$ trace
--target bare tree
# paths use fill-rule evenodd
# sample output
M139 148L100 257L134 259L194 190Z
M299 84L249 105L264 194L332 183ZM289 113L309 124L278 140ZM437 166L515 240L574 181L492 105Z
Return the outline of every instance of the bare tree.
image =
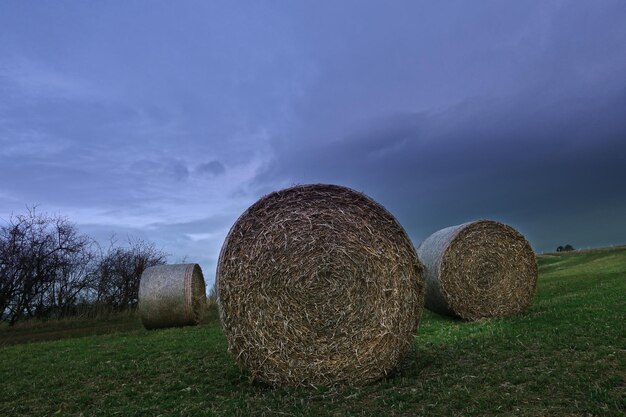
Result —
M104 254L99 262L97 270L97 283L96 287L97 301L100 305L105 305L115 310L123 310L129 308L134 308L137 304L140 278L144 270L148 267L165 264L168 255L160 250L152 243L138 239L130 239L128 247L116 247L112 244L108 251Z
M23 317L61 317L76 314L79 306L95 313L103 306L108 310L121 310L136 307L140 278L145 268L165 263L167 255L151 243L138 239L129 239L127 246L121 247L112 242L107 251L103 252L93 239L78 232L78 228L65 217L40 214L33 207L25 214L13 215L0 229L0 320L8 320L11 325Z
M51 288L47 293L49 298L48 303L51 315L58 317L63 317L76 314L76 308L78 304L86 304L90 302L92 297L92 291L90 291L95 285L97 281L98 254L96 242L85 236L84 246L82 250L70 253L64 253L64 260L57 272L56 278Z
M75 225L63 216L50 216L37 213L35 208L30 208L26 214L12 216L6 224L0 228L0 312L13 324L22 317L43 316L49 314L57 300L58 292L56 287L59 276L69 277L68 272L72 267L72 262L79 258L91 243L91 239L84 235L80 235ZM64 299L69 292L76 293L66 285L64 289ZM78 278L76 277L65 283L77 284Z

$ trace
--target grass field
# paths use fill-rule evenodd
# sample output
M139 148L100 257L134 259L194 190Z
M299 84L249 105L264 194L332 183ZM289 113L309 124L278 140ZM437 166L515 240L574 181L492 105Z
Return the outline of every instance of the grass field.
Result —
M413 350L396 374L383 381L366 387L348 388L273 389L251 381L235 365L226 352L227 344L213 309L202 326L154 331L144 331L132 314L101 322L70 322L0 327L0 415L234 415L251 416L274 415L370 415L487 416L504 415L527 416L623 416L626 410L626 247L603 250L542 256L537 294L530 312L520 317L472 323L461 322L426 313L416 337ZM63 338L55 341L33 342L33 340Z

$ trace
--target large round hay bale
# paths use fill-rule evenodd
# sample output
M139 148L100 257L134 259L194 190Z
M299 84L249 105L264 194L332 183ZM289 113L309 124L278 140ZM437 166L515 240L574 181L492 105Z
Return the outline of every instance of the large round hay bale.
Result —
M341 186L317 184L298 186L272 193L262 198L244 212L231 229L221 250L216 277L219 310L230 351L238 364L249 371L252 377L273 385L317 385L360 384L379 379L391 371L410 348L423 307L422 267L403 228L387 210L363 194Z
M511 227L504 224L488 220L480 220L446 228L432 234L418 247L418 255L426 268L426 293L425 304L428 309L441 314L458 317L467 320L508 316L522 312L530 305L535 291L538 272L535 254L524 236Z
M138 311L145 329L150 329L197 324L203 307L206 301L205 284L200 266L193 264L183 264L163 265L146 268L141 277L139 292Z

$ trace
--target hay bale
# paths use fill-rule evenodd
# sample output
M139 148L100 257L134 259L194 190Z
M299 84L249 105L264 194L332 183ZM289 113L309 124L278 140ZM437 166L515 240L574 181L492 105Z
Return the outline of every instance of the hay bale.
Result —
M304 385L362 384L385 377L410 349L423 307L422 267L403 228L388 211L365 195L340 186L315 184L298 186L272 193L262 198L244 212L231 229L221 250L216 279L219 311L231 353L240 366L249 370L252 377L275 386Z
M426 308L440 314L458 317L467 320L508 316L520 313L530 306L535 291L538 271L535 254L524 236L511 227L494 221L480 220L446 228L431 235L418 248L418 255L426 268Z
M150 329L197 324L206 299L205 284L200 266L192 263L188 264L163 265L146 268L141 277L139 293L138 311L145 329Z

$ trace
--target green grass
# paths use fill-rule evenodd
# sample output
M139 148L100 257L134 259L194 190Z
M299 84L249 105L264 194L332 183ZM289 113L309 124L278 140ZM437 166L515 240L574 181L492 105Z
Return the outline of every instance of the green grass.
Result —
M54 319L48 320L37 320L33 319L19 322L12 327L6 323L0 323L0 347L37 341L44 341L95 335L132 330L141 329L142 327L134 312L127 312L103 314L94 318L70 318L58 320Z
M147 332L137 326L136 318L126 317L133 329L101 335L0 347L0 415L221 415L261 416L266 415L360 415L497 416L623 416L626 411L626 247L610 250L550 255L539 258L540 276L536 298L529 312L520 317L470 323L448 319L426 312L411 354L396 373L386 380L364 387L301 389L273 389L251 381L234 364L226 351L227 343L213 311L203 326ZM0 343L13 331L0 328Z

